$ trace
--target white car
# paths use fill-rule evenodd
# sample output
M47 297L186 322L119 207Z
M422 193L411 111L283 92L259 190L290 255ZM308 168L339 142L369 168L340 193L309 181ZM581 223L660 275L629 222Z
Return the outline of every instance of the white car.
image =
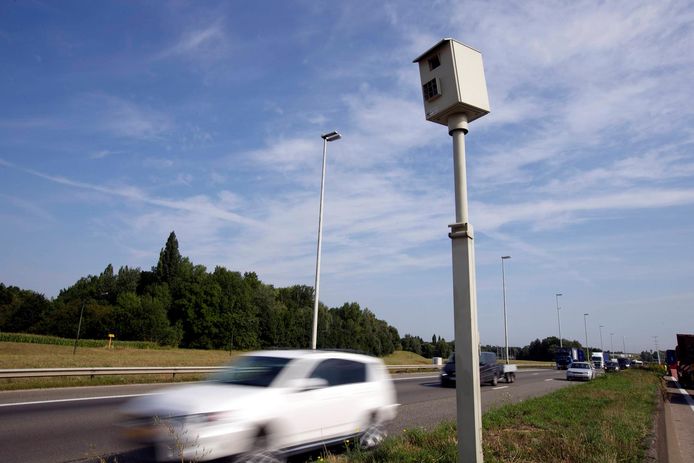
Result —
M595 370L593 366L590 362L573 362L570 367L567 371L566 376L567 381L576 380L587 380L589 381L595 378L596 374Z
M127 438L152 448L156 461L181 460L203 461L234 455L239 462L280 462L290 455L354 439L364 447L374 447L386 436L382 425L395 417L397 407L395 390L387 369L380 359L363 355L325 351L264 351L242 355L208 381L167 389L153 395L136 398L123 406L121 425Z

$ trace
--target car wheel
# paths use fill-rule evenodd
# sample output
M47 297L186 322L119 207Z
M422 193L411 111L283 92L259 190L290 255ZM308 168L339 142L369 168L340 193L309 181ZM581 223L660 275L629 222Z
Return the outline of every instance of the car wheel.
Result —
M386 430L380 425L373 423L372 422L366 430L359 438L359 446L364 449L372 449L380 445L387 436Z
M266 429L260 429L253 444L253 448L249 452L245 453L235 460L235 463L285 463L286 459L280 453L269 448L269 441Z
M492 387L493 386L497 386L498 384L498 378L495 376L494 376L491 382Z

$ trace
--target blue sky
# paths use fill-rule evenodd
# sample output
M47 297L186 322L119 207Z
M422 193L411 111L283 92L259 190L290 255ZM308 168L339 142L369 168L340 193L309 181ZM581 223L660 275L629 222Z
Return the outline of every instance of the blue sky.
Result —
M417 66L411 61L443 37L453 37L482 51L492 112L471 124L467 140L470 219L476 231L479 326L482 343L503 343L500 255L512 255L506 266L510 343L515 346L558 333L555 293L560 293L562 335L584 341L583 313L588 312L588 344L598 346L601 324L604 346L634 351L673 344L675 332L692 332L694 237L694 85L694 7L688 2L368 2L271 1L249 2L32 2L3 2L0 13L0 281L53 296L82 276L100 273L108 263L151 268L171 229L177 231L182 253L198 264L254 272L273 285L313 284L323 133L338 129L344 138L330 145L326 183L321 300L331 307L355 300L407 334L453 338L451 263L448 224L454 222L451 142L445 127L424 121Z

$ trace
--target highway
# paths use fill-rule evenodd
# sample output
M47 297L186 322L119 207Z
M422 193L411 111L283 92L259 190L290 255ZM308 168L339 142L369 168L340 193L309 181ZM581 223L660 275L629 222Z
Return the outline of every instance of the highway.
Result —
M119 463L140 461L138 450L131 444L121 441L113 423L118 409L130 396L149 393L166 386L158 385L129 385L80 388L0 392L0 462L48 463L94 461L96 456L107 457L109 462L115 457ZM437 375L422 374L395 378L398 400L401 404L397 419L388 426L389 434L397 434L408 428L419 426L430 427L442 421L455 419L455 389L439 387ZM515 402L541 395L572 384L564 380L565 373L554 370L521 370L514 384L499 383L498 387L482 386L482 405L484 410L496 405Z

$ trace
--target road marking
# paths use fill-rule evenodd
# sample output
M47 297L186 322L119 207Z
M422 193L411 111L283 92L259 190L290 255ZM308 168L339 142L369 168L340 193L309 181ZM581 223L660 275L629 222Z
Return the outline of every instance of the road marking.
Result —
M539 375L539 373L533 373L533 375Z
M492 388L494 390L504 389L510 387L508 386L501 386Z
M553 381L554 379L555 378L551 378L543 380L546 382L549 381Z
M129 398L152 395L154 395L157 393L146 393L142 394L137 394L119 395L109 396L91 397L79 398L59 399L39 401L24 402L12 403L0 404L0 407L7 407L18 406L31 405L44 404L61 403L82 401L103 400L125 398Z
M693 412L694 410L694 401L686 390L682 389L682 388L678 381L674 381L674 383L679 392L684 396L685 400L692 410Z
M414 377L396 378L392 378L393 381L402 381L409 380L426 379L439 378L439 376L416 376Z

